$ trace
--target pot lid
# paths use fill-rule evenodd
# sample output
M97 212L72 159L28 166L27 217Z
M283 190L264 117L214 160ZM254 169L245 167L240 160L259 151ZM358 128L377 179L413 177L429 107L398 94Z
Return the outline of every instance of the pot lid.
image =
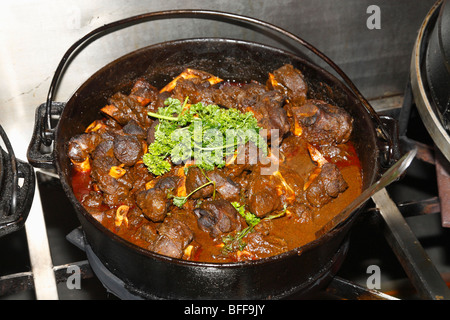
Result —
M3 184L4 168L3 162L4 164L3 155L3 150L1 150L1 149L1 145L0 148L0 178L0 190L1 192L1 187ZM1 217L1 213L0 215Z
M441 47L441 53L444 58L447 70L450 74L450 4L448 0L443 4L440 15L440 18L438 22L438 29L439 39Z
M412 56L410 68L411 86L414 99L421 118L428 132L436 145L449 162L450 160L450 137L449 133L445 128L442 122L441 115L432 97L431 91L428 84L426 75L424 59L428 43L429 37L435 25L441 9L443 1L436 2L427 15L418 33Z

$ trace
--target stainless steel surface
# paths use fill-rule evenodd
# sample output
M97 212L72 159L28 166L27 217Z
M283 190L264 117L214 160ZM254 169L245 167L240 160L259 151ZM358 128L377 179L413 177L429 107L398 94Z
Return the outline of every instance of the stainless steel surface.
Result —
M395 297L376 290L371 290L367 288L339 277L334 277L333 279L327 288L327 293L331 294L338 297L345 297L351 300L400 300Z
M58 299L55 275L53 269L53 265L47 235L47 231L43 214L39 190L38 187L35 192L35 196L33 202L28 218L25 224L29 253L31 264L35 291L37 299L42 300L54 300Z

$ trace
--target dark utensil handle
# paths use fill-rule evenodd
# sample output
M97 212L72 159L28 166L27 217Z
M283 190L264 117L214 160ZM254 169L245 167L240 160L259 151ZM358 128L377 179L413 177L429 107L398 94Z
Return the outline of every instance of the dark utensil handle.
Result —
M393 162L392 155L393 141L380 118L368 102L349 78L335 63L319 50L304 40L289 32L272 24L253 18L232 13L217 11L189 9L173 10L155 12L138 15L113 22L100 27L92 31L76 42L66 51L56 70L48 92L46 106L46 120L41 134L41 138L44 144L48 146L52 143L54 131L52 128L50 118L53 98L61 74L67 62L75 51L83 44L86 43L112 31L143 22L160 19L173 18L184 18L188 17L221 20L226 22L235 21L243 22L249 25L254 25L272 30L289 38L309 50L330 66L342 79L360 101L366 110L377 125L377 133L380 139L384 140L390 146L386 157L388 166Z
M46 104L42 104L36 109L34 130L27 152L27 158L29 163L34 167L46 169L50 169L54 168L54 154L52 146L47 144L44 140L44 135L43 131L47 129L45 125L46 121L52 122L52 119L59 118L64 108L65 103L56 102L52 102L49 109ZM53 143L53 138L49 141Z

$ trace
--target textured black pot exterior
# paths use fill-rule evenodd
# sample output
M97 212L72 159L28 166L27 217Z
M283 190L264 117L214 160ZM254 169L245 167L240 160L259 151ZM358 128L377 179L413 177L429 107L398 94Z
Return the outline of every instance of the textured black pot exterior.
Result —
M10 234L24 227L29 214L34 196L35 188L35 176L33 167L29 164L16 158L11 144L3 128L0 125L0 139L6 147L4 151L0 145L0 237ZM22 183L19 185L19 179L22 179Z
M304 293L323 285L338 269L345 253L345 245L349 229L357 214L352 215L346 223L306 246L285 253L281 255L256 261L226 264L211 264L178 260L156 254L137 247L125 241L107 230L87 212L75 198L71 185L71 165L67 157L66 142L74 135L83 132L86 126L100 117L99 109L106 104L106 99L119 90L127 94L135 80L143 76L158 88L163 86L187 67L204 70L225 79L241 81L255 80L265 82L268 73L289 62L301 70L310 83L311 97L330 101L346 109L355 119L352 140L359 155L363 169L363 188L370 186L377 179L379 172L379 154L375 126L370 116L350 90L334 77L320 68L296 56L281 50L259 44L227 39L210 39L181 40L154 45L131 53L102 68L80 87L68 102L62 113L55 135L55 162L64 190L75 208L88 242L97 256L111 272L129 285L130 290L137 291L145 298L176 299L262 299L279 298L295 292Z
M426 52L425 60L426 74L432 98L437 107L437 113L441 116L441 121L447 131L450 132L450 45L450 1L444 1L440 10L438 18L432 29Z

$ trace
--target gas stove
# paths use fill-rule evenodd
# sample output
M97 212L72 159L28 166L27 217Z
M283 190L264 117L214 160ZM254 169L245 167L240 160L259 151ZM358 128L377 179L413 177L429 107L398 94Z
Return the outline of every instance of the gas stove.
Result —
M430 122L423 115L423 101L418 95L413 71L403 94L388 96L368 101L380 116L388 116L398 121L399 143L404 151L416 148L418 154L402 178L375 195L354 224L347 247L345 259L337 274L325 288L306 297L298 297L294 294L287 296L286 300L303 299L338 300L342 299L361 300L386 300L449 299L450 269L448 245L450 238L450 218L449 197L450 164L445 151L445 134L436 137L435 131L430 129ZM4 257L0 266L0 299L5 300L98 300L137 299L120 280L111 275L95 256L86 243L73 207L66 197L56 172L52 170L34 169L36 186L25 227L0 237L0 256Z

